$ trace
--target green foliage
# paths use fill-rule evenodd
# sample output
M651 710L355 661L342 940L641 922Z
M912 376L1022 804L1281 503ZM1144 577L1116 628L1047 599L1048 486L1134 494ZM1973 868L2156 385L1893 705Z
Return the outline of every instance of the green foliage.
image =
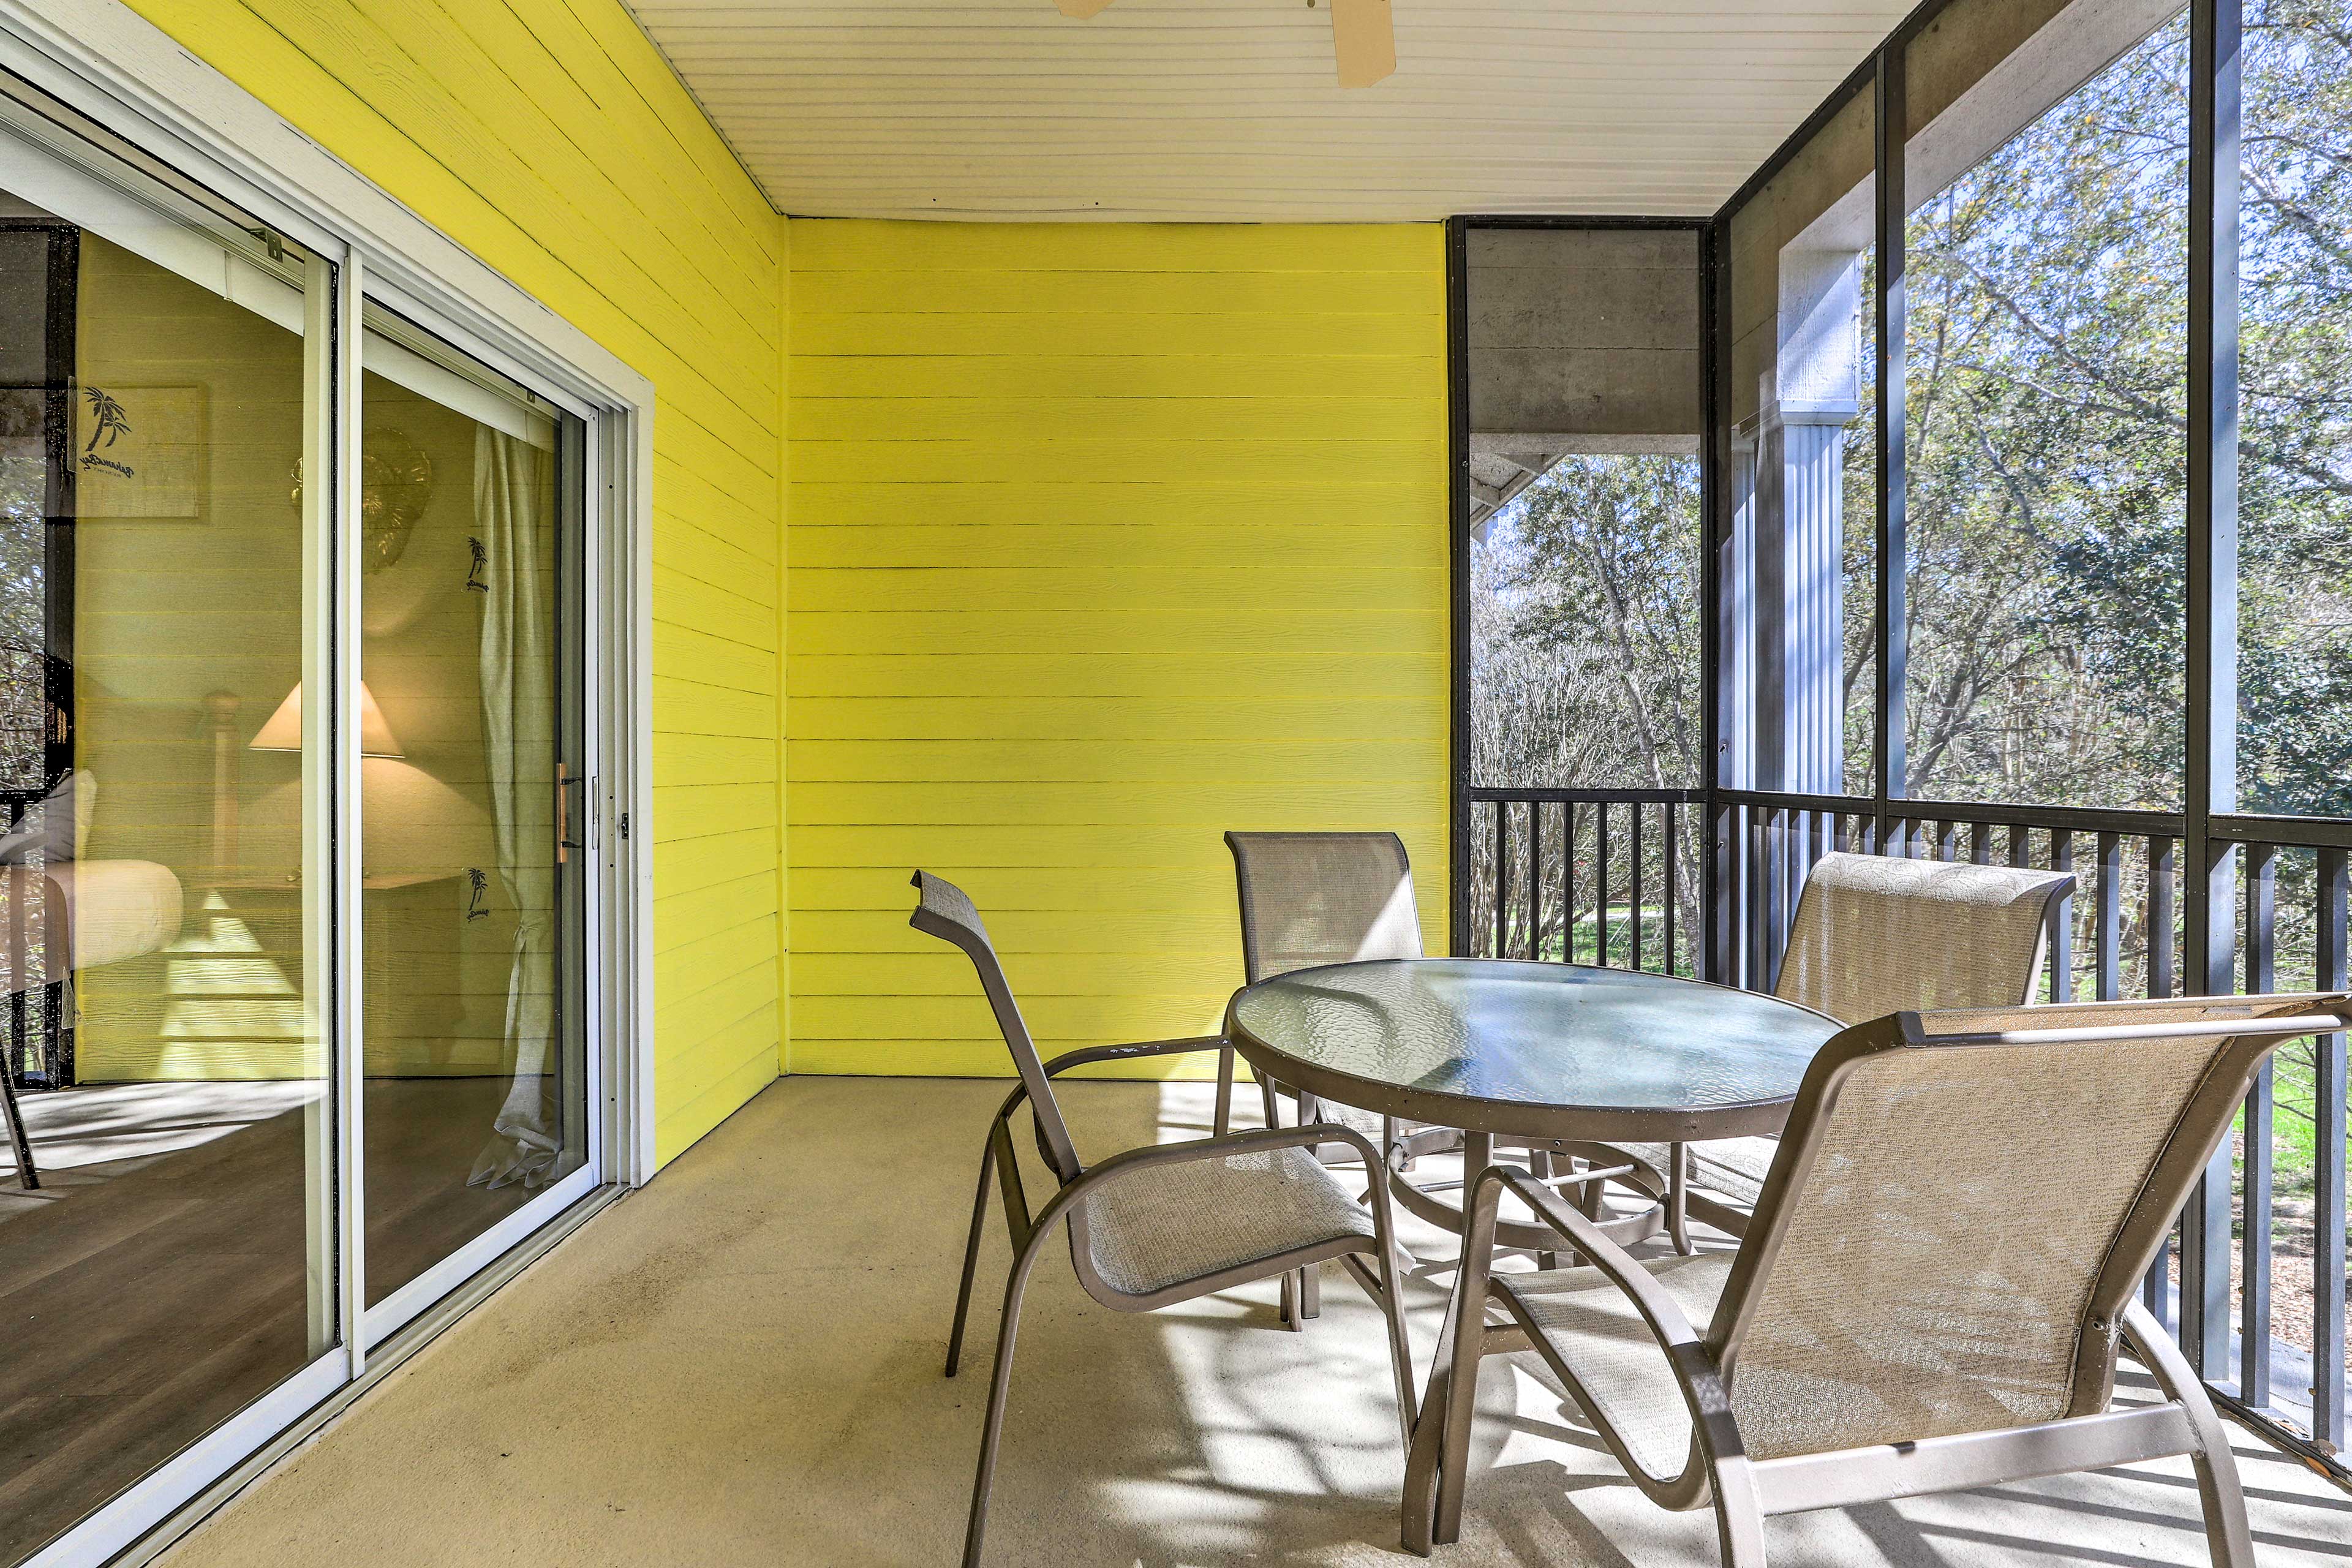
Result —
M1909 788L1915 795L2095 805L2178 806L2182 775L2186 473L2187 41L2183 21L2157 32L1915 213L1908 226ZM2294 0L2248 9L2242 282L2240 773L2244 808L2286 814L2352 815L2352 54L2339 5Z
M2251 0L2245 16L2243 156L2242 161L2241 792L2244 810L2352 816L2352 8L2339 0Z
M1695 456L1605 455L1567 457L1495 517L1486 542L1473 550L1473 775L1480 784L1686 787L1701 783L1698 757L1703 728L1700 675L1700 478Z
M2186 444L2186 31L2178 21L2146 40L1913 214L1906 230L1909 300L1906 388L1910 664L1906 720L1908 789L1919 796L2118 806L2178 806L2182 759Z

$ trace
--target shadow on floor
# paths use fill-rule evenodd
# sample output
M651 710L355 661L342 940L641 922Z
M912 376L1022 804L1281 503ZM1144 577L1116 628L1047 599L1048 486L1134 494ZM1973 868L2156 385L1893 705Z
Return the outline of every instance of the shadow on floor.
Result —
M952 1383L939 1369L981 1135L1001 1082L798 1079L783 1081L530 1270L165 1559L170 1568L255 1568L310 1563L923 1565L952 1563L961 1537L1007 1245L992 1224L968 1371ZM1276 1326L1270 1283L1139 1317L1105 1311L1077 1289L1064 1256L1041 1266L1024 1320L988 1560L1003 1568L1175 1568L1200 1563L1401 1564L1395 1501L1402 1473L1377 1313L1334 1267L1324 1277L1324 1315L1297 1335ZM1781 1565L2189 1564L2206 1561L2185 1464L2170 1464L1772 1522L1772 1561ZM1464 1539L1433 1561L1459 1565L1714 1563L1707 1516L1663 1514L1633 1490L1526 1357L1487 1363ZM2264 1563L2340 1563L2352 1555L2352 1500L2249 1438L2242 1463ZM1088 1152L1203 1131L1210 1103L1204 1086L1075 1084L1066 1101ZM1425 1372L1443 1300L1443 1276L1415 1284L1415 1347ZM1407 1244L1441 1258L1436 1232L1406 1228Z

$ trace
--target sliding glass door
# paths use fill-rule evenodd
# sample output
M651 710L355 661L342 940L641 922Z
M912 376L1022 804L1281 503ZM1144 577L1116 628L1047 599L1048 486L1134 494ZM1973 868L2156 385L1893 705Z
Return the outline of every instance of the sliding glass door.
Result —
M452 1271L542 1199L574 1190L589 1162L588 1073L581 955L588 799L582 753L578 521L583 427L580 421L394 316L370 309L363 335L359 567L362 694L362 849L365 1292L373 1339L442 1293Z
M355 268L188 184L0 76L0 1565L102 1561L364 1368L369 1352L603 1182L602 1089L591 1007L598 883L589 531L594 427L585 411L535 390L362 296Z
M326 669L327 511L296 496L290 477L331 424L325 345L315 328L334 269L299 247L103 165L84 169L0 131L0 1102L9 1132L0 1162L0 1563L22 1561L164 1461L301 1373L337 1344L330 1010L330 771L323 728L290 736L273 819L246 823L256 781L239 776L247 719Z

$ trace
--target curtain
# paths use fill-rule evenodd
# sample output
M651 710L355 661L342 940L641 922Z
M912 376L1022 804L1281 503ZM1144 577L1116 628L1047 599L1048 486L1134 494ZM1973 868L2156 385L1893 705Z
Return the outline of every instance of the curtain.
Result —
M504 1044L514 1067L510 1088L469 1176L468 1185L541 1184L555 1178L562 1145L556 1005L557 925L552 820L556 731L550 502L552 495L551 452L486 426L477 426L474 489L476 519L486 556L476 575L484 590L479 643L484 736L499 879L517 920L507 998Z

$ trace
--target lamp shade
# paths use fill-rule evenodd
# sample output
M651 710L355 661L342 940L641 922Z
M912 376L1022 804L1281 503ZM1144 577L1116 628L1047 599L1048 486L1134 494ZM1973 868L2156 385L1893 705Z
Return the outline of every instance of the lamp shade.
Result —
M302 686L298 682L250 742L252 750L299 752L303 739ZM370 689L363 681L360 688L361 726L361 748L362 756L397 759L404 754Z

